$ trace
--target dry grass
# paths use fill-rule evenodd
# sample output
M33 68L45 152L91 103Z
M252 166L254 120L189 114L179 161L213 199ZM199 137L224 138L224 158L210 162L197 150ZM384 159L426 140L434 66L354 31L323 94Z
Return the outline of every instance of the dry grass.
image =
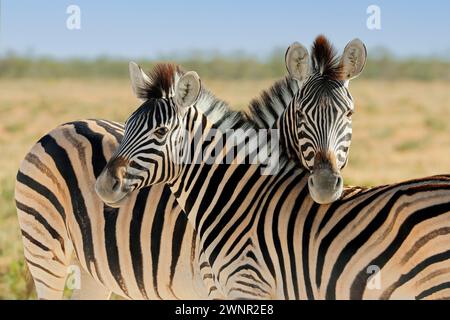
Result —
M355 185L370 185L387 183L427 175L450 172L450 115L450 88L447 82L422 82L406 81L396 82L357 80L350 87L356 103L356 111L353 117L354 136L348 165L344 172L345 182ZM25 285L21 244L13 200L14 179L19 162L35 141L51 129L64 122L86 118L105 118L123 122L138 103L132 96L128 81L122 80L61 80L0 80L0 149L2 153L0 160L0 298L24 298L26 290ZM249 100L271 84L272 80L249 81L243 80L227 82L207 79L203 82L217 95L239 108L245 107Z

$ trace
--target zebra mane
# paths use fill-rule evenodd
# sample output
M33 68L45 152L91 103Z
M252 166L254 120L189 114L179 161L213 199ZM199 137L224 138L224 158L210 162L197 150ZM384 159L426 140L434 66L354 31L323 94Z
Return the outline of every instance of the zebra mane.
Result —
M215 97L212 93L202 86L199 98L195 106L201 112L219 129L242 128L246 128L251 127L242 112L233 111L226 102ZM149 98L160 98L174 95L176 83L185 72L182 68L177 65L166 63L158 63L151 71L148 76L149 78L146 87L141 89L143 92L142 96Z
M147 82L145 87L139 88L142 97L148 98L161 98L171 96L174 92L174 88L176 81L180 77L184 74L180 67L173 64L167 63L160 63L155 65L148 75L149 78Z
M258 128L263 128L270 129L288 106L299 88L296 80L287 75L286 77L278 81L268 89L263 91L258 98L253 99L250 103L248 109L244 112L249 120L254 122Z
M210 91L203 87L198 100L195 106L200 112L206 116L208 120L212 122L213 126L222 131L229 129L248 129L254 127L254 123L246 118L243 112L232 110L228 103L215 97Z
M340 59L338 57L335 49L325 36L319 35L315 40L312 47L312 53L311 58L312 66L312 72L320 74L334 80L338 80L342 78L343 70L343 66L339 63Z

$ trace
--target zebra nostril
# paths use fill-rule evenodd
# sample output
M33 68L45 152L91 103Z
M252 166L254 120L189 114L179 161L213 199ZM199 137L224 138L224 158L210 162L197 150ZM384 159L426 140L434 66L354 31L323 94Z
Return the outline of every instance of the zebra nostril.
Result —
M118 190L120 186L120 184L119 179L115 178L112 179L114 179L114 183L113 184L112 189L114 192L118 191Z
M310 187L314 187L313 176L310 176L308 180L309 185Z
M342 183L342 177L338 176L336 180L336 183L335 188L338 189L341 187Z

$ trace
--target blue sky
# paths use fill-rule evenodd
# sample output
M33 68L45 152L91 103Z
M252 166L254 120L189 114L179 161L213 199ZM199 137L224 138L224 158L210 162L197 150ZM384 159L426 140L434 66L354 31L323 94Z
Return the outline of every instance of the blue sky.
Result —
M294 41L299 41L309 47L316 35L323 32L341 50L350 39L360 37L370 49L379 46L386 47L398 56L450 55L450 1L441 0L413 1L399 0L395 1L359 0L333 1L265 1L241 0L237 1L189 0L112 1L64 0L55 1L47 0L1 0L0 52L11 50L20 53L31 53L35 55L49 55L62 58L71 56L92 57L103 55L126 57L156 57L162 54L185 54L195 50L229 53L240 51L263 57L277 47L284 48ZM66 25L66 8L71 4L77 4L81 10L81 30L67 30ZM373 3L381 8L381 30L369 30L366 26L367 15L366 10Z

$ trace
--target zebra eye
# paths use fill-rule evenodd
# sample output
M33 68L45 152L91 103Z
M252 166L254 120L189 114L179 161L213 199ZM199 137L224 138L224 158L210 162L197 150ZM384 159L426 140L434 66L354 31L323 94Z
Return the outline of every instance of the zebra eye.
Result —
M346 114L346 115L349 119L353 114L353 110L348 110Z
M165 127L161 127L157 129L154 132L154 134L160 138L164 136L168 131L169 130Z

